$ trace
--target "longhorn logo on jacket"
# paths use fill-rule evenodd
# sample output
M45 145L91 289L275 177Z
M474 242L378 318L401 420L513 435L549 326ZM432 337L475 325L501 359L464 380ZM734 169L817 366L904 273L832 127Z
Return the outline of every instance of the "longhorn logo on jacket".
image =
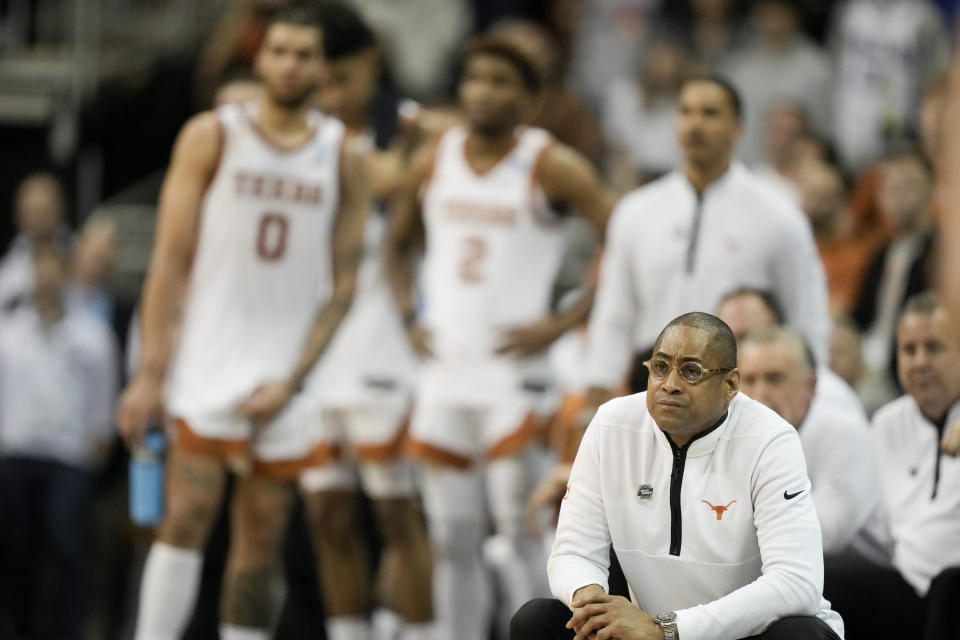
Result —
M709 506L716 514L716 520L722 520L723 515L726 511L736 500L731 501L725 505L720 505L716 506L712 504L706 500L700 500Z

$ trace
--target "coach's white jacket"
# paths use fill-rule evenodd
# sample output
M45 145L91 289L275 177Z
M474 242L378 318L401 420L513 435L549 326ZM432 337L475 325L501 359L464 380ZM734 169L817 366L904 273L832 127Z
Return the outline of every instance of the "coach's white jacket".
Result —
M677 611L679 637L685 640L734 640L758 634L773 622L788 615L819 616L843 638L843 622L822 597L823 569L821 535L797 431L771 410L740 393L731 403L726 419L714 429L678 450L655 424L646 407L645 392L608 402L600 408L587 430L573 466L568 491L561 508L555 543L547 566L552 593L569 606L575 590L595 582L607 589L608 548L612 541L636 603L649 614Z

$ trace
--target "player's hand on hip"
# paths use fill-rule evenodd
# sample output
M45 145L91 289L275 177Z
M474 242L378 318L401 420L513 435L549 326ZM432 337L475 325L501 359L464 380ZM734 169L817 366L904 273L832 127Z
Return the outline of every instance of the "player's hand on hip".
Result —
M528 325L505 330L501 341L496 350L499 355L529 356L540 352L546 349L564 333L564 329L552 318L544 318Z
M943 452L953 456L960 454L960 420L956 420L947 427L941 440L940 447Z
M284 407L294 394L294 390L288 381L277 381L264 384L257 388L239 407L238 411L241 416L247 418L256 426L261 426L271 421Z
M144 438L148 422L159 419L162 407L162 380L148 374L137 374L122 393L116 405L115 417L118 430L126 445L130 448L140 445Z
M434 354L431 343L432 341L432 335L430 331L418 323L413 323L406 328L408 339L417 356L422 359L434 358Z
M537 518L540 510L546 507L557 505L563 498L567 491L571 465L565 464L559 464L542 479L530 495L525 508L525 524L529 535L534 538L539 537L539 529Z

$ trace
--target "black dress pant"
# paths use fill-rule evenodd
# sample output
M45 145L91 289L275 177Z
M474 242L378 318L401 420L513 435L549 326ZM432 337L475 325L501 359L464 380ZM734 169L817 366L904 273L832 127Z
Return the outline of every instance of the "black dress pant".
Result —
M525 604L514 616L511 622L510 635L511 640L572 640L575 636L574 630L564 628L572 613L560 600L550 599L535 599ZM793 616L784 618L774 623L763 633L748 640L840 640L830 627L818 618L805 616Z
M846 640L860 640L887 637L892 629L906 630L902 636L924 640L955 640L960 638L960 568L947 568L934 578L925 597L921 598L897 570L875 564L859 556L829 557L825 563L824 596L830 601L832 608L844 618Z
M13 456L0 458L0 491L3 495L4 513L0 514L0 526L5 527L5 575L0 576L6 586L8 605L17 635L32 638L36 633L37 612L35 587L36 563L40 550L49 549L59 587L54 610L42 614L52 617L57 637L75 640L80 638L85 609L87 589L85 572L88 549L86 545L93 479L92 472L52 460Z

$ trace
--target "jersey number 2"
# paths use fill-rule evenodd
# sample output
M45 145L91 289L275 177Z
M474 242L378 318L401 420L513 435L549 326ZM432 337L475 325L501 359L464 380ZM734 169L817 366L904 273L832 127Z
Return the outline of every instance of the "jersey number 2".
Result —
M463 257L460 264L460 276L463 281L469 283L478 283L484 280L481 268L483 261L487 254L487 244L484 238L477 236L469 236L464 239L464 250Z
M257 255L265 261L277 261L285 254L289 223L286 215L270 212L262 215L258 228L256 245Z

